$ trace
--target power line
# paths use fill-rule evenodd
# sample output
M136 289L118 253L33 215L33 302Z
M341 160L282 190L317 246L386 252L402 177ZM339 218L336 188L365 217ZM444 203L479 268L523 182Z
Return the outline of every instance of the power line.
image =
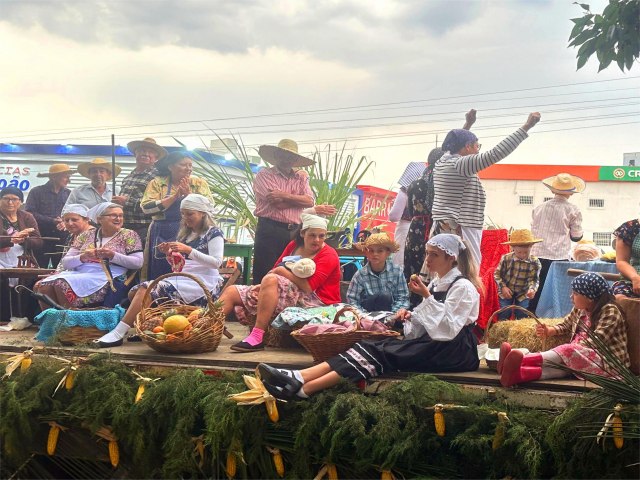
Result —
M531 91L603 83L638 79L640 76L583 82L510 90L443 97L438 97L430 99L412 100L363 105L359 105L321 109L274 113L239 116L210 119L143 124L101 126L84 129L62 129L56 130L50 134L65 133L78 133L90 131L117 129L123 129L164 126L203 122L210 122L279 116L308 114L312 114L326 112L334 112L373 107L379 107L395 105L405 105L413 103L423 103L441 100L448 100L493 95ZM36 133L51 132L51 130L23 130L19 131L7 132L6 136L21 133Z

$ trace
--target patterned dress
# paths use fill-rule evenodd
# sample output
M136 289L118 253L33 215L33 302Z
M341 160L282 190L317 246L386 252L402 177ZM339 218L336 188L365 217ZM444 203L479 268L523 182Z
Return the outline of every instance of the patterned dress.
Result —
M561 324L555 326L559 334L571 332L571 343L560 345L551 349L560 356L564 364L579 371L601 375L608 375L600 355L594 350L588 338L586 330L590 329L594 330L626 367L630 365L630 361L627 349L627 341L626 324L623 316L618 307L612 304L607 304L601 309L597 323L584 310L573 309Z
M412 274L416 274L421 271L425 258L425 247L432 224L431 210L434 198L433 177L433 167L428 167L419 179L411 183L407 190L408 201L407 205L408 211L412 219L409 228L406 240L404 254L404 273L407 283ZM412 293L410 297L411 308L415 307L422 301L422 297Z
M100 305L103 301L110 287L107 281L105 273L101 271L82 273L78 273L71 278L53 278L56 277L65 277L65 271L44 279L40 283L53 283L54 286L59 288L64 294L71 307L78 308ZM109 240L101 246L109 248L116 252L126 255L142 251L142 247L140 238L136 232L122 228ZM90 276L98 276L100 280L104 279L105 285L87 296L77 296L69 282L77 282L87 278ZM72 246L81 252L87 249L97 248L99 245L99 229L89 229L79 235ZM123 278L126 274L126 269L124 273L114 278ZM116 265L112 265L112 271L115 267L122 268Z
M631 251L630 264L635 268L636 272L640 274L640 219L635 219L626 222L613 232L616 237L627 245L631 247ZM613 284L613 293L622 295L638 299L638 295L634 294L632 288L632 282L628 280L621 280Z

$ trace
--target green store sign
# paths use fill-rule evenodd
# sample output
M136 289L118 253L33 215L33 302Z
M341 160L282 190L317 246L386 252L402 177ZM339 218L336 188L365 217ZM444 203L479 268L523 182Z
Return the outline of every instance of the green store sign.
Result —
M617 167L602 166L599 171L599 180L633 182L640 182L640 167L621 166Z

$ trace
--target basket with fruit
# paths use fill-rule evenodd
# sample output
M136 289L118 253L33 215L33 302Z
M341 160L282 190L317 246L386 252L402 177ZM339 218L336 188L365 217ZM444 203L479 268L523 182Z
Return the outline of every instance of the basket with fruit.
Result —
M219 345L224 329L224 314L221 307L221 303L214 301L204 284L195 276L185 273L174 272L158 277L150 283L143 298L141 311L137 316L135 323L136 332L146 344L155 350L164 353L201 353L214 351ZM181 276L186 277L195 282L202 288L207 299L207 307L200 307L183 304L175 300L168 300L152 306L150 293L158 282L170 276Z

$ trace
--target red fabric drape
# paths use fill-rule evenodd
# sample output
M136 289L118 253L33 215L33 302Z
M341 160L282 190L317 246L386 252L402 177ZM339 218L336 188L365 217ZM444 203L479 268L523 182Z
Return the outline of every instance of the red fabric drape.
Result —
M484 329L490 316L499 308L498 294L497 287L493 276L496 268L502 256L510 251L509 246L500 243L508 241L508 232L505 228L498 230L484 230L482 235L481 248L482 260L480 268L480 276L485 288L485 293L481 300L479 316L477 322L478 326Z

